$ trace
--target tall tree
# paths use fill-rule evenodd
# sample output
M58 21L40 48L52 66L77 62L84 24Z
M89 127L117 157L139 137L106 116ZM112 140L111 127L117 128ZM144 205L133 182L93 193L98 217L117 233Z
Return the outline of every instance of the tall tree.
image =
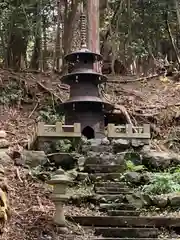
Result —
M32 56L30 66L30 68L34 69L39 70L40 66L42 69L42 66L40 64L40 59L42 60L41 56L42 48L42 33L41 16L41 1L37 1L35 5L34 18L35 18L34 35L34 39L35 39L34 43L34 47Z

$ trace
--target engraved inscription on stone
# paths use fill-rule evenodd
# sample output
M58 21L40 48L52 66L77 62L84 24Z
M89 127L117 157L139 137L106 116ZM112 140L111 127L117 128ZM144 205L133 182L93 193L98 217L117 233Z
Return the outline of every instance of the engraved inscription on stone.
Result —
M48 132L46 133L51 132L56 132L56 127L45 127L44 130L44 132Z
M115 128L115 133L124 133L125 132L125 128L124 128L119 127Z

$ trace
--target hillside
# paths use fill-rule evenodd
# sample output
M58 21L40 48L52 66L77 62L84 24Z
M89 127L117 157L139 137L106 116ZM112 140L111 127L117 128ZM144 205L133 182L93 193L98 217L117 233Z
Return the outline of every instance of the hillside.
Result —
M25 147L27 144L28 136L32 133L34 125L39 121L40 117L55 121L58 119L59 115L57 115L55 110L59 103L68 98L68 86L62 85L59 80L59 75L52 73L30 73L26 72L16 73L9 70L0 69L0 76L1 81L0 108L1 112L0 123L0 128L7 132L11 146L17 147L21 146ZM158 77L141 80L135 77L110 76L105 92L105 97L115 103L118 109L118 105L124 106L129 114L133 124L151 123L154 127L153 132L158 140L158 142L153 140L153 145L157 148L161 149L163 144L167 139L170 131L177 125L180 114L179 89L180 85L172 80L164 82L160 81ZM31 176L30 172L26 169L12 165L8 165L5 170L9 185L10 191L9 199L13 214L11 219L7 226L3 235L3 240L13 240L36 239L47 240L56 238L61 239L57 227L52 225L51 218L54 211L54 207L48 196L51 190L46 184L39 182ZM92 231L82 229L78 226L70 225L68 227L69 239L78 239L76 240L87 239L93 235ZM75 214L89 211L86 207L82 208L66 206L65 213ZM99 214L93 211L89 214ZM121 115L120 110L115 111ZM54 107L54 111L50 110Z
M19 144L25 146L29 135L32 131L35 124L39 121L42 114L42 108L47 122L48 122L48 118L55 120L59 118L56 115L58 111L58 103L65 101L68 97L68 85L61 84L59 75L54 73L36 73L26 72L16 73L12 71L0 69L1 86L0 103L1 116L0 121L0 128L6 130L8 134L8 139L10 139L12 144ZM132 123L136 125L143 123L149 123L151 124L153 136L157 137L162 140L167 140L169 134L177 124L180 117L180 111L179 92L180 84L172 79L171 78L165 81L161 81L158 77L143 79L133 76L108 76L108 82L105 88L105 98L115 104L116 108L115 112L118 113L117 117L123 115L119 109L119 105L124 106L130 116ZM50 107L47 109L47 104ZM44 116L41 119L43 121Z

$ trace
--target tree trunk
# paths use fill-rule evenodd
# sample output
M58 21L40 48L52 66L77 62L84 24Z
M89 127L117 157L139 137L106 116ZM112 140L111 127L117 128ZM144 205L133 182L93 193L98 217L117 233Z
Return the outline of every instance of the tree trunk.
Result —
M176 11L177 18L179 30L180 30L180 16L179 5L179 1L175 0L174 0L174 4Z
M5 41L3 31L3 25L4 24L0 23L0 36L2 48L3 60L3 64L1 65L6 66L7 66L6 49L5 51Z
M177 48L176 48L172 34L170 26L168 20L168 12L165 13L166 26L169 37L170 40L175 54L179 67L180 67L180 60Z
M88 0L88 6L87 4L88 14L88 48L92 51L99 53L100 51L99 31L99 0Z
M75 0L71 2L71 4L68 3L68 1L65 1L64 21L63 38L63 43L64 55L68 54L71 49L72 42L73 38L73 33L75 22L76 15L78 7L79 0Z
M92 51L98 53L100 53L100 47L99 30L99 0L88 0L87 3L88 3L87 5L88 23L88 48ZM101 71L101 67L100 63L96 63L94 67L96 71L100 72Z
M36 23L35 36L35 40L33 52L30 65L30 68L37 70L40 70L38 69L42 66L40 66L40 61L42 49L40 48L42 48L41 41L42 43L41 34L41 22L40 7L40 3L37 3L35 9L36 9L35 14Z
M11 33L7 49L7 59L8 67L18 71L27 67L26 62L26 58L27 42L28 44L27 38L25 33L23 34L24 38L21 37L23 36L19 33L16 32L19 31L15 28L14 28L12 33Z
M103 25L105 20L105 15L106 17L105 11L107 7L108 3L108 0L100 0L99 4L100 16L100 25Z
M47 40L46 25L46 17L44 13L42 19L43 25L42 29L43 27L43 55L42 53L43 57L43 68L44 72L46 70L48 70L47 57L48 53L47 46Z
M57 71L60 71L61 65L60 59L62 54L61 53L62 43L61 41L62 39L60 26L62 22L61 11L61 5L60 0L57 0L57 10L58 14L57 23L56 38L56 41L55 46L56 44L55 51L55 64L53 64L57 67L55 67Z
M6 67L11 68L17 71L26 67L27 59L26 54L28 42L29 31L26 29L24 29L18 28L16 21L16 11L14 14L13 12L10 18L9 31L7 48L6 55L6 59L7 59L6 63Z

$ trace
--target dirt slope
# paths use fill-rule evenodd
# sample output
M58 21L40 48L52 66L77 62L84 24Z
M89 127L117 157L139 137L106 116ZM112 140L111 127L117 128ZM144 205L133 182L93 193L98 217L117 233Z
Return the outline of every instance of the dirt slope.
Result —
M132 122L136 125L145 122L154 124L157 129L160 129L161 137L166 136L173 126L177 125L180 115L180 84L172 80L163 82L158 77L146 80L134 81L138 78L130 76L109 76L109 81L115 81L119 83L108 83L105 90L106 96L111 102L125 106L132 119ZM26 72L20 73L15 73L10 70L0 70L1 87L5 88L10 82L14 81L18 83L20 88L23 90L25 101L21 99L20 103L13 106L4 105L0 104L0 110L1 114L0 119L0 128L7 130L9 135L7 136L14 142L21 142L23 143L27 141L27 136L32 132L33 126L37 121L40 108L45 104L45 100L49 97L60 102L64 101L68 98L69 90L67 85L61 84L59 75L52 73L30 73ZM31 95L31 99L29 99L29 95ZM127 83L120 83L123 81Z

